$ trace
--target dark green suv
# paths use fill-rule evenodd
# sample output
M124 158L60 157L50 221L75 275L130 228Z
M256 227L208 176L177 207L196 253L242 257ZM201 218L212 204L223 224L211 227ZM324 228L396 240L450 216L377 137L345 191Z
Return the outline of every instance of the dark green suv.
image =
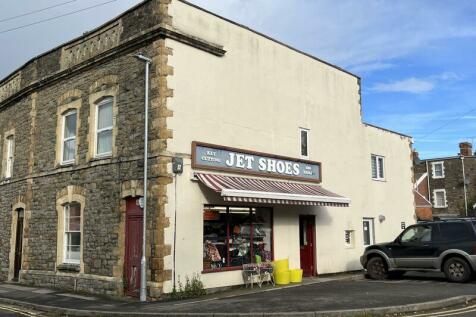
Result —
M472 272L476 271L476 234L473 220L465 219L457 219L453 220L442 220L420 223L408 227L392 242L368 246L359 260L366 271L366 276L373 279L384 279L390 276L398 276L407 271L428 271L443 272L449 281L463 283L470 280Z

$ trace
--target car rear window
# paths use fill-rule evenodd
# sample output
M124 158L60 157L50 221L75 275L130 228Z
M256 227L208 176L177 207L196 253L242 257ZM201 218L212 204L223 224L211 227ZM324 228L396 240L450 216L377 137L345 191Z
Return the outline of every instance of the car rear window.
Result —
M441 223L439 227L440 227L440 232L442 240L452 241L457 240L469 240L474 238L474 234L471 230L471 227L464 223Z

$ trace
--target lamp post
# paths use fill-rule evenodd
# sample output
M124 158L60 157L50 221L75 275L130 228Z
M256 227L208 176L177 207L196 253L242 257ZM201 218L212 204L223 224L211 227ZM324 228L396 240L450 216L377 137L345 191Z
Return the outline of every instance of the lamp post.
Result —
M151 59L145 56L140 53L133 56L145 63L145 103L144 101L145 114L144 151L144 181L143 188L144 193L143 198L143 224L142 247L141 267L140 290L140 301L144 303L147 299L147 279L146 272L147 268L146 261L146 240L147 206L147 191L148 169L148 113L149 91L149 68L152 61Z

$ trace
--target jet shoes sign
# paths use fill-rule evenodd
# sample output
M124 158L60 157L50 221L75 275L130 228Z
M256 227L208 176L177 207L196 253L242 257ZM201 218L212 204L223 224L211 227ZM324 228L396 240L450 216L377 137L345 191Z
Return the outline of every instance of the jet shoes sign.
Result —
M253 175L306 181L321 182L321 164L317 162L275 155L211 144L198 142L192 142L192 168L197 169L204 169L228 172L240 173Z

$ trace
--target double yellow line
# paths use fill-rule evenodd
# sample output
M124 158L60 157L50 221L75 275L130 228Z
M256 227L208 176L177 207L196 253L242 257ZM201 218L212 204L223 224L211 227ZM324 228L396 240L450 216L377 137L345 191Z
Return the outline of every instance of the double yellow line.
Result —
M12 306L8 306L0 305L0 309L16 313L22 315L30 317L39 317L42 315L38 314L32 313L31 312L23 311L19 309Z
M462 308L449 310L438 312L427 313L415 315L409 315L407 316L416 317L436 317L453 316L463 314L463 313L476 312L476 304L475 304Z

